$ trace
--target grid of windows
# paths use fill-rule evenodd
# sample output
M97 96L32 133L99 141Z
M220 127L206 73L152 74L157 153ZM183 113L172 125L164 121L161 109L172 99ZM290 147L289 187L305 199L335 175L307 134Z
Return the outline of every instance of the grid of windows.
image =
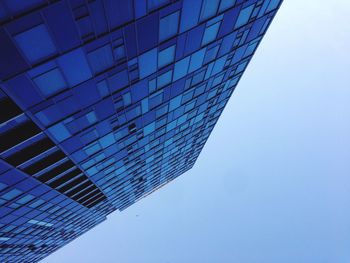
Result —
M36 262L104 220L109 213L126 208L183 173L192 168L215 124L279 7L282 0L138 0L56 1L52 2L34 0L20 6L16 1L3 1L0 5L0 41L3 47L0 51L0 108L1 112L0 125L0 247L2 251L0 262Z

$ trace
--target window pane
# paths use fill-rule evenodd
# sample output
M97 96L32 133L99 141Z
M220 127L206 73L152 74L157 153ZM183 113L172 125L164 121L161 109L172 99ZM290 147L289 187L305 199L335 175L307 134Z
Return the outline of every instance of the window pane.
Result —
M204 59L205 51L206 53L206 48L204 48L191 55L191 59L189 69L189 73L190 73L200 68L202 65Z
M220 1L218 0L204 0L202 6L202 10L200 18L200 21L203 21L215 15L218 8L218 6Z
M173 81L175 81L181 78L187 74L188 65L189 65L190 58L189 56L179 61L175 64L174 73L174 77Z
M235 23L235 28L237 28L245 24L249 21L250 16L254 8L254 5L251 5L247 7L243 9L242 9L237 20L236 25Z
M8 186L5 184L0 182L0 191L6 188Z
M3 199L8 200L14 199L14 198L18 196L23 192L17 189L14 189L8 192L3 195L2 196Z
M233 6L234 6L234 5L236 1L237 0L221 0L220 9L219 7L219 12L221 12Z
M215 40L216 37L220 26L220 22L217 23L212 25L206 28L203 38L202 45L205 45Z
M153 73L157 70L157 49L155 48L139 56L139 63L140 79L141 79Z
M161 19L160 21L159 40L162 41L163 41L173 36L177 33L178 29L178 26L179 12L175 12L175 13L169 15Z
M169 71L159 76L157 81L158 87L158 89L163 87L170 83L171 82L172 74L172 70Z
M92 75L89 67L87 61L86 57L82 49L78 49L69 53L58 58L58 62L61 67L64 74L65 75L70 86L74 86L92 77Z
M183 0L183 5L181 17L181 22L180 29L181 33L185 31L186 31L194 26L198 23L198 18L199 18L202 1L203 0Z
M155 130L155 122L153 122L144 127L144 136L145 136L151 133Z
M30 8L32 8L41 4L45 1L41 0L24 0L26 1L20 0L5 0L7 7L13 12L20 12Z
M151 10L158 8L170 2L169 0L148 0L148 9Z
M175 53L175 45L173 45L159 52L158 61L158 67L160 68L169 64L173 62L174 61Z
M113 64L113 58L112 51L110 45L106 45L94 51L93 51L88 54L88 59L93 70L95 74L100 72L112 66Z
M266 11L267 12L268 12L276 8L277 8L278 4L279 4L280 0L271 0L269 5Z
M108 89L107 82L108 81L104 80L97 83L97 88L99 92L99 93L102 98L108 95L109 93Z
M35 27L29 30L19 34L14 37L17 44L27 58L31 63L35 63L44 58L54 54L57 52L56 48L47 30L45 25L41 24L41 25Z
M56 68L41 75L35 78L34 81L37 86L45 97L48 97L65 89L66 88L66 84L60 71Z
M60 142L64 140L69 137L70 137L70 134L66 127L61 123L59 123L49 128L48 130L56 140Z

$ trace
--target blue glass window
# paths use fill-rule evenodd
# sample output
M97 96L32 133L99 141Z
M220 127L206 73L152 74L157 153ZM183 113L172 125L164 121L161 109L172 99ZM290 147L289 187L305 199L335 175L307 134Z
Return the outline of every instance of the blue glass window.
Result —
M174 71L174 81L175 81L181 78L187 74L188 67L189 65L190 58L189 56L179 61L175 64Z
M101 97L102 98L108 95L109 93L108 89L107 82L108 81L104 80L97 83L97 88L99 93Z
M68 130L65 126L64 124L60 123L57 124L49 128L48 129L48 130L57 141L60 142L66 139L71 136L70 132Z
M276 8L277 8L277 7L280 2L280 0L271 0L267 9L266 12L269 12Z
M254 42L256 43L251 43L247 48L245 52L244 57L246 57L250 55L252 55L256 48L258 44L258 42Z
M27 222L31 224L36 224L40 226L45 226L50 227L54 225L52 223L48 223L43 221L39 221L32 219Z
M172 70L169 71L161 75L157 78L157 85L158 89L163 87L170 83L172 78Z
M254 4L253 4L241 10L235 25L235 29L245 24L249 21L250 16L254 8Z
M205 70L202 70L202 71L198 73L195 75L194 76L192 80L192 86L193 86L201 82L202 81L203 81L205 74Z
M222 71L224 67L226 60L227 56L228 55L224 56L215 61L215 63L211 73L211 75L214 75Z
M86 147L84 147L84 149L86 153L86 154L91 155L95 153L100 150L101 150L101 147L99 143L95 143L91 145L89 145Z
M148 84L149 88L149 92L150 94L157 90L156 79L155 77L154 79L150 80Z
M5 0L7 7L13 12L19 12L35 6L37 6L43 3L45 1L41 0L25 0L27 1L19 0Z
M167 113L168 111L168 106L167 104L165 105L160 108L156 110L156 117L158 118L163 115Z
M148 98L146 98L141 101L142 112L143 114L147 112L148 110Z
M123 59L125 56L125 50L124 45L123 45L116 47L114 50L114 55L117 61L118 60Z
M175 53L175 45L173 45L159 52L158 59L158 67L160 68L165 66L173 62L174 61Z
M26 195L15 202L22 204L23 204L27 203L35 198L36 197L30 194L28 194Z
M124 70L115 74L109 78L109 86L111 90L112 93L119 90L124 87L129 83L128 74L127 70Z
M163 99L163 93L161 92L159 92L155 94L150 97L149 101L150 107L151 109L161 104Z
M204 63L205 64L209 62L210 62L215 59L219 50L220 46L221 45L215 45L217 46L213 47L207 51L205 56Z
M182 95L180 95L176 97L171 100L169 104L169 111L171 111L175 109L181 105Z
M147 4L146 0L136 0L134 1L135 7L135 14L136 18L139 18L147 14Z
M42 94L46 97L48 97L57 93L65 89L66 88L66 84L62 75L60 71L56 68L41 75L33 79L34 82L40 90Z
M10 200L15 198L21 194L23 192L17 189L14 189L2 195L2 198L6 200Z
M157 49L155 48L139 56L139 64L140 78L143 78L153 73L157 70Z
M70 86L74 86L92 77L91 71L88 65L88 63L85 55L82 49L78 49L73 51L58 58L58 62L61 67L64 74Z
M189 68L189 73L190 73L202 67L202 65L204 58L206 50L205 48L204 48L191 55L190 65Z
M49 34L45 25L41 24L29 30L19 34L14 37L16 42L24 54L31 63L35 63L44 58L54 54L57 52L56 48Z
M170 2L169 0L148 0L148 8L149 10L153 10L158 8ZM135 0L137 1L139 0Z
M5 184L0 182L0 191L6 188L8 186Z
M123 96L124 105L127 106L131 104L131 96L130 92L123 94L122 98Z
M94 111L89 112L87 115L86 113L86 117L89 123L92 124L96 122L97 120L97 119L96 115Z
M163 41L177 34L178 28L179 12L175 12L165 17L160 20L159 39L161 41Z
M112 51L110 45L106 45L104 46L99 48L93 51L88 54L88 59L92 68L94 72L94 74L96 74L112 66L113 64L113 58Z
M231 7L233 7L236 1L237 0L221 0L220 6L219 8L219 12L221 12Z
M207 44L215 40L216 37L220 26L220 22L218 22L206 28L203 38L202 42L202 46Z
M116 141L114 137L113 133L111 133L99 139L99 141L104 149L105 148L106 148L111 145L115 143Z
M144 136L146 136L151 133L155 130L155 122L153 122L144 127Z
M203 21L215 15L218 8L218 7L220 0L204 0L202 6L201 14L200 17L200 21Z
M200 13L201 8L202 0L183 0L183 5L181 17L180 31L181 33L191 28L197 24Z
M126 112L126 116L128 120L130 120L135 118L141 114L141 111L140 106L138 106Z
M244 70L246 67L248 63L247 61L244 62L238 65L237 69L236 70L236 74L240 73L240 72L244 71Z

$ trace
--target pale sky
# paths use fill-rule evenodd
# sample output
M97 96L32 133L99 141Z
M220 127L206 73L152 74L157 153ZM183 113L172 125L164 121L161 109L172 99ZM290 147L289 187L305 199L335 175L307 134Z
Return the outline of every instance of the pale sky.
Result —
M350 32L350 2L346 0L285 0L281 8L217 124L193 169L124 211L114 213L104 222L45 259L43 263L212 263L350 263Z

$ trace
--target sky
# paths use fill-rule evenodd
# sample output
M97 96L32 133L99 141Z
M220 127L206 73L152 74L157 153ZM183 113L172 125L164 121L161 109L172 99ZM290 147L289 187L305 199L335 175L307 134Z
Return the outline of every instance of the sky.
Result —
M115 212L104 222L43 260L42 263L198 263L350 263L350 144L350 2L346 0L285 0L212 133L193 169L122 212Z

